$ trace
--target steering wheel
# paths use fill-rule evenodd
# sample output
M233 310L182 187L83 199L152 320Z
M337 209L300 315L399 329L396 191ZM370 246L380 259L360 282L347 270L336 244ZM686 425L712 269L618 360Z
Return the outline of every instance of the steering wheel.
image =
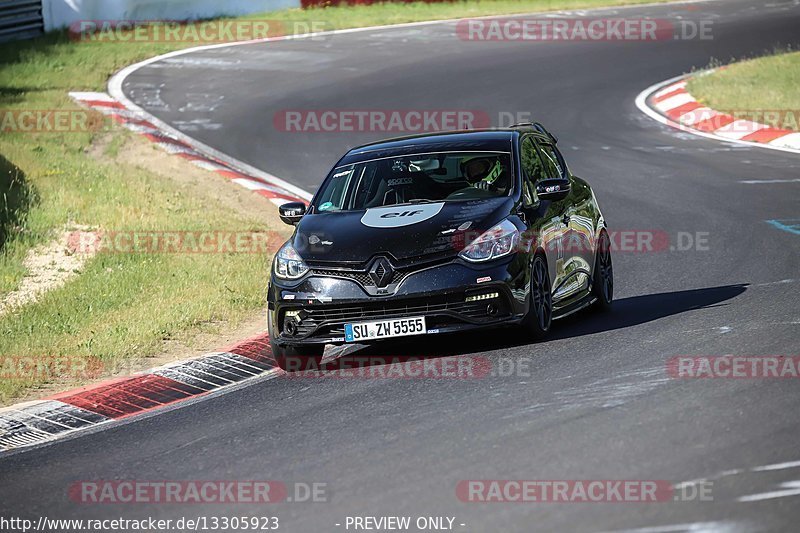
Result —
M494 197L498 195L492 191L480 189L473 187L466 187L468 188L461 189L450 194L446 199L450 200L455 199L467 198L472 199L478 199Z

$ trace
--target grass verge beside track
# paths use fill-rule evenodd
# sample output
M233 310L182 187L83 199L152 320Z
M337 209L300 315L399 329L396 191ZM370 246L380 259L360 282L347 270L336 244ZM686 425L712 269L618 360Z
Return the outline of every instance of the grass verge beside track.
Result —
M697 100L713 109L731 114L737 118L750 120L778 128L800 130L800 52L791 52L739 62L715 71L707 75L699 76L690 79L687 89Z
M86 381L79 375L65 376L64 364L110 369L162 352L165 340L179 338L188 343L198 334L231 327L263 306L266 275L270 256L246 254L100 254L89 261L73 281L0 318L0 405L30 394L38 385L55 382L57 388ZM196 231L219 230L252 231L285 230L271 217L232 207L211 194L201 194L134 161L118 159L119 148L144 141L107 124L102 130L50 133L0 132L0 299L19 288L26 272L23 262L30 251L74 224L111 231ZM32 40L2 44L0 54L0 111L78 110L67 94L71 91L104 91L109 76L123 67L161 53L202 44L197 42L73 42L64 30ZM326 30L429 20L646 3L653 0L473 0L449 3L395 3L282 11L249 16L244 19L292 22L322 22ZM33 371L22 362L42 360L43 366ZM228 186L211 173L207 178L220 188ZM275 211L273 205L263 202L263 209Z
M262 306L270 257L265 254L241 253L132 253L98 253L70 283L42 295L39 300L0 317L0 403L7 403L33 387L55 381L71 387L98 377L136 370L145 357L161 353L169 342L190 343L192 335L213 333L236 325ZM26 183L35 193L34 206L11 227L11 238L0 257L3 291L14 288L25 272L20 263L31 247L76 224L118 232L260 232L282 230L279 221L238 211L209 194L199 194L131 161L121 161L111 155L112 147L136 145L143 157L167 157L145 141L124 130L107 133L113 139L95 158L84 153L90 146L91 139L65 136L61 145L54 139L2 141L2 152L24 170ZM205 179L232 189L222 178L210 173ZM259 208L272 213L273 205L259 200Z

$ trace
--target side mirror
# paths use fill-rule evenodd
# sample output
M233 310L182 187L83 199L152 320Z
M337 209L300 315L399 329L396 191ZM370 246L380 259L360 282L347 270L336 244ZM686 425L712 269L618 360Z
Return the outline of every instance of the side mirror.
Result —
M536 186L536 191L537 195L540 200L555 201L560 201L567 197L571 188L570 181L567 179L558 178L556 179L548 179L540 181Z
M279 206L279 215L281 220L288 225L296 225L306 213L306 204L299 202L290 202Z

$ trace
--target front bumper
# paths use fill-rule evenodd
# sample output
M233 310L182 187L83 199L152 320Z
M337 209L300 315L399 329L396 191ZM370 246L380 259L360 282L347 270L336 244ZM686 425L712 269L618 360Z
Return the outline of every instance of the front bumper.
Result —
M477 328L490 327L518 322L527 311L527 265L524 255L517 255L484 265L472 265L459 259L406 274L390 296L370 296L367 289L358 280L311 274L293 285L272 277L268 294L268 323L271 340L279 345L298 344L344 344L344 325L349 323L416 316L425 316L429 334L454 332ZM497 293L495 298L467 302L467 297ZM291 334L286 331L287 320L294 321L295 325Z

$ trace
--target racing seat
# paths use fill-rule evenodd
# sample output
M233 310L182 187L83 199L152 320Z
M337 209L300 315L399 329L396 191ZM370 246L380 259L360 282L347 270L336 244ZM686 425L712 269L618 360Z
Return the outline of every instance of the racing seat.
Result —
M390 173L386 179L381 179L376 190L365 204L365 208L377 207L407 202L417 199L429 199L433 200L444 198L446 194L441 186L424 172L409 172L405 173Z

